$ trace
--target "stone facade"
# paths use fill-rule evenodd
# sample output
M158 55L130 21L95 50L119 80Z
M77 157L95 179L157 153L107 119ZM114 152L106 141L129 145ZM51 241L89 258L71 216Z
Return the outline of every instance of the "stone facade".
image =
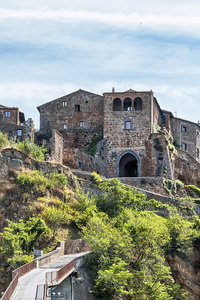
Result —
M200 152L199 154L200 148L200 129L199 124L196 124L192 122L177 118L173 118L171 119L172 129L172 134L174 138L181 147L183 151L188 153L200 163Z
M114 177L155 177L162 176L173 180L178 178L177 174L182 175L183 168L180 164L180 155L173 160L170 145L166 143L167 137L172 136L176 146L180 145L184 153L193 159L192 163L193 169L197 168L200 161L200 136L199 138L200 125L192 122L175 118L172 113L161 109L157 100L152 91L148 91L138 92L131 89L124 92L117 92L113 89L111 93L105 93L101 96L81 90L75 92L44 104L38 107L40 114L40 130L38 134L47 140L53 129L59 130L63 137L63 163L73 168L77 168L88 171L96 171L109 178ZM85 153L91 145L94 136L100 136L103 132L102 141L98 145L95 157L92 157ZM200 182L198 173L195 177L191 174L193 181Z
M63 137L61 133L55 129L52 132L51 144L52 146L51 156L53 160L54 161L62 164L63 160Z
M26 122L25 119L24 113L19 111L19 108L15 107L8 107L1 105L0 106L0 131L8 135L8 139L11 140L16 140L16 139L21 141L26 139L30 142L34 141L34 132L33 123L32 119L28 119Z

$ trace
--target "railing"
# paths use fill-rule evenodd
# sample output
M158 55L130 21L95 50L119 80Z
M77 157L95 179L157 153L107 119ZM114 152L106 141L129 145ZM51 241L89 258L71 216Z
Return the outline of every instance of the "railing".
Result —
M46 294L45 296L46 292L45 284L41 285L37 285L35 300L42 300L46 299Z
M57 283L57 271L52 271L54 272L47 272L46 275L46 284L51 285L56 285Z
M15 275L8 287L2 297L1 300L9 300L14 292L18 284L18 280L19 276L20 275L16 274Z
M32 270L36 267L36 263L35 260L32 261L22 266L17 269L15 269L12 273L12 279L14 275L14 274L18 274L19 276L19 278L25 274Z
M22 266L17 269L15 269L12 273L12 280L10 284L3 295L4 296L0 299L3 300L9 300L14 292L18 284L18 279L22 276L30 271L35 268L36 262L35 264L35 260L32 261Z
M75 259L68 263L60 269L57 271L50 272L46 273L46 285L49 286L56 285L60 282L58 281L67 274L73 271L73 270L75 266Z
M75 265L75 260L73 260L71 261L60 269L60 270L57 271L57 280L59 281L65 274L70 272L70 271L74 269Z
M44 266L44 265L48 264L57 259L61 256L61 250L62 249L58 248L57 249L40 257L38 258L37 259L37 267L39 267L39 268Z

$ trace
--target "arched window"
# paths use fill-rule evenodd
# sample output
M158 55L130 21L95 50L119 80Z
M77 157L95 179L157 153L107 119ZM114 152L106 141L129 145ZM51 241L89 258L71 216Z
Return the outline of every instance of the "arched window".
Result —
M126 98L124 101L124 111L131 111L132 109L132 102L130 98Z
M134 104L134 110L142 110L142 99L138 97L136 99L135 97Z
M115 98L117 99L114 99L113 104L113 111L121 111L121 100L119 98Z

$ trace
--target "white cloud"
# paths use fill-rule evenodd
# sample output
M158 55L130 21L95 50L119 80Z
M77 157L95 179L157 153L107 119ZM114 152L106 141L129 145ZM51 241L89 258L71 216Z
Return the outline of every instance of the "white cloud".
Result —
M93 11L86 11L82 10L78 11L59 9L61 10L51 10L43 8L43 9L32 10L28 9L15 10L9 9L0 9L0 20L5 20L9 19L16 20L20 21L29 20L33 22L40 21L48 21L60 23L74 24L82 22L87 23L95 23L104 24L108 26L112 26L118 28L124 28L132 30L138 30L139 26L141 31L147 30L164 33L171 32L176 35L177 34L191 34L195 36L200 36L200 20L198 15L189 15L169 14L137 13L125 13L119 12L109 13Z

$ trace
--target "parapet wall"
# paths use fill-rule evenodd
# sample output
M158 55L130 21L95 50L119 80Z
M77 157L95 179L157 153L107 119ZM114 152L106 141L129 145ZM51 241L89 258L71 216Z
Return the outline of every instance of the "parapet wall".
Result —
M162 177L128 177L124 178L118 178L121 183L125 184L135 187L145 190L150 190L155 193L161 194L167 196L169 196L165 189L164 190L163 184L165 179Z

